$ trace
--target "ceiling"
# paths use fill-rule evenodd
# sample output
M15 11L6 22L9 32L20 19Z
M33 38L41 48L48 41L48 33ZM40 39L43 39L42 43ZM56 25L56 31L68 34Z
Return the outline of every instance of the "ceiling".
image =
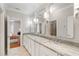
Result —
M22 13L27 15L30 15L37 11L37 10L41 10L42 9L42 6L44 8L45 6L47 6L47 5L51 5L51 3L6 3L5 6L7 9L13 9L14 10L20 11ZM52 3L52 7L55 8L55 11L56 11L62 8L69 6L69 5L73 5L73 3ZM38 13L42 12L42 11L38 11ZM49 6L48 7L49 7ZM48 8L49 9L49 8Z
M21 12L25 14L29 15L36 11L36 9L37 9L41 6L45 4L42 3L6 3L5 5L7 9L13 9Z

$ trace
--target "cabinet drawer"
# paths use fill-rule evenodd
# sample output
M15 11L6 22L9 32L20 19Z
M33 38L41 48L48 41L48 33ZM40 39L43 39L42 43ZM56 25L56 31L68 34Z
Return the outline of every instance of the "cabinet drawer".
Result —
M46 56L57 56L57 53L41 45L40 46L40 55L43 56L41 55Z

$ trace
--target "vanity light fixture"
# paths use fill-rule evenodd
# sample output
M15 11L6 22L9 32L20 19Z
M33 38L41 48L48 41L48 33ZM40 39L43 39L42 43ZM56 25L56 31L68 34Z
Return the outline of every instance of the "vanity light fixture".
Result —
M35 17L33 21L36 23L38 23L38 18Z
M47 19L49 18L49 16L48 12L45 12L44 14L44 18Z

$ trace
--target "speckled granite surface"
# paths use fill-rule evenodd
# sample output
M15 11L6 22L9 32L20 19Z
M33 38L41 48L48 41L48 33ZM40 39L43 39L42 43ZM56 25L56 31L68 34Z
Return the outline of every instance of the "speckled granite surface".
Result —
M75 45L74 46L72 42L72 44L66 43L68 42L64 43L59 41L55 41L51 40L41 37L33 35L25 35L28 37L33 38L31 39L41 44L46 46L50 49L54 50L63 55L78 56L79 56L79 47Z

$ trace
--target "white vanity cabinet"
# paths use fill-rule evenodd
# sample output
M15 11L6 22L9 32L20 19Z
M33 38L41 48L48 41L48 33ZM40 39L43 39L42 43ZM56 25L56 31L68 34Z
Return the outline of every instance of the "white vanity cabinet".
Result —
M29 54L31 52L30 43L30 38L29 38L26 36L24 36L23 40L23 44L28 51L29 51Z
M34 51L35 53L34 49L35 51L34 47L35 49L34 44L35 42L28 37L29 36L24 36L23 39L23 44L24 46L28 51L31 55L35 55Z
M30 38L28 36L25 36L23 39L24 39L23 43L25 47L29 52L31 54L31 56L57 56L58 54L56 52L53 51L41 44L40 44L41 42L38 41L38 42L35 42L35 39L34 38ZM34 40L33 39L34 39ZM39 43L38 43L39 42Z
M25 34L23 37L23 44L27 49L27 47L28 45L26 44L28 44L26 38ZM26 45L26 46L25 46L25 45Z

